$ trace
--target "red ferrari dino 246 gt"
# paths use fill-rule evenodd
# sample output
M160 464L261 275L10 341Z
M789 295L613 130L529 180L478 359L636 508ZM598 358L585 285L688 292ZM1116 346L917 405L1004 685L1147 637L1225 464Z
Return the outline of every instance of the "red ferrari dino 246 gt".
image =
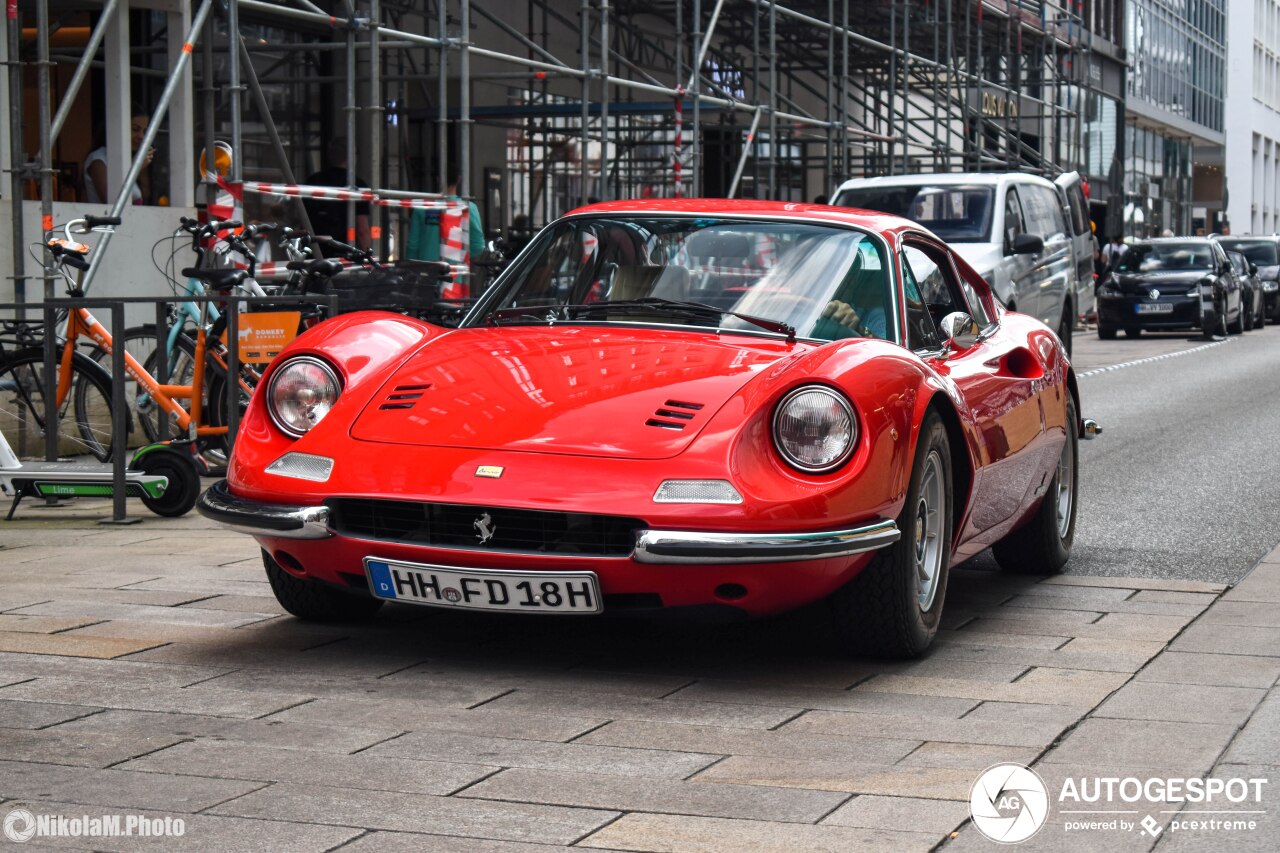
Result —
M827 598L838 639L849 651L907 657L923 653L936 633L951 567L990 546L1005 570L1050 574L1069 559L1076 516L1078 440L1098 430L1080 415L1079 390L1061 340L1043 324L998 306L984 281L939 240L910 221L864 211L789 203L686 200L605 203L581 209L544 228L455 330L380 311L341 315L302 334L273 362L247 408L226 478L200 498L203 514L257 538L274 592L287 610L305 620L368 617L386 601L539 614L593 614L627 609L714 606L762 616Z

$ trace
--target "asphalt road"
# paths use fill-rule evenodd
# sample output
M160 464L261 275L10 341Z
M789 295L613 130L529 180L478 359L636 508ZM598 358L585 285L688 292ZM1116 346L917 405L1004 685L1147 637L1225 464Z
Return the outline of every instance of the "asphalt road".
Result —
M1100 342L1094 333L1077 333L1074 363L1079 374L1083 414L1102 423L1105 433L1093 442L1081 442L1081 480L1075 545L1066 572L1073 574L1190 579L1224 583L1237 583L1280 539L1280 326L1270 326L1209 347L1184 335L1144 336L1140 339ZM974 559L973 567L995 567L988 552Z

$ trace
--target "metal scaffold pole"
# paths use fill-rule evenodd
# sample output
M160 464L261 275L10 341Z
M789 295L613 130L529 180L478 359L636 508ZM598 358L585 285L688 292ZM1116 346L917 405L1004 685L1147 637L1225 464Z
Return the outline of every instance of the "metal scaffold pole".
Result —
M23 196L24 171L26 160L23 142L22 102L23 92L23 66L20 61L21 43L21 16L17 0L7 0L6 9L7 51L9 66L9 82L11 173L12 241L13 275L15 302L22 303L26 301L26 276L25 253L22 249L26 245L24 233Z
M41 205L41 230L47 232L53 228L52 203L53 199L52 182L53 175L51 146L49 29L48 0L40 0L37 6L37 82L39 145L39 182ZM56 266L52 254L44 251L44 299L52 299L55 295ZM12 248L16 254L26 248L17 244Z

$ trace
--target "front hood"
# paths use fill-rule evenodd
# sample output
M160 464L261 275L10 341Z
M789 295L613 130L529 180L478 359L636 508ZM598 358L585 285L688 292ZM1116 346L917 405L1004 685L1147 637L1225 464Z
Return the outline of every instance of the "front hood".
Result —
M351 436L359 441L475 449L496 449L635 459L665 459L683 451L731 396L760 371L782 358L807 350L808 346L775 340L677 331L595 327L533 327L462 329L429 342L406 361L369 402L352 427Z
M1145 293L1152 289L1189 289L1205 279L1212 276L1212 272L1205 270L1195 270L1193 271L1161 271L1132 274L1117 273L1112 275L1112 284L1123 292L1132 293Z

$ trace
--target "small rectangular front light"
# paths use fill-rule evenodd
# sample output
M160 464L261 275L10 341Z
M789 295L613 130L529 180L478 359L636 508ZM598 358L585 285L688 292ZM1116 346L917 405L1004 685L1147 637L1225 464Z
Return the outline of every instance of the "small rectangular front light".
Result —
M743 504L743 498L731 484L722 480L667 480L661 484L653 497L654 503L723 504Z
M330 477L334 464L334 460L327 457L297 452L289 452L272 463L267 467L266 473L318 482L326 482Z

